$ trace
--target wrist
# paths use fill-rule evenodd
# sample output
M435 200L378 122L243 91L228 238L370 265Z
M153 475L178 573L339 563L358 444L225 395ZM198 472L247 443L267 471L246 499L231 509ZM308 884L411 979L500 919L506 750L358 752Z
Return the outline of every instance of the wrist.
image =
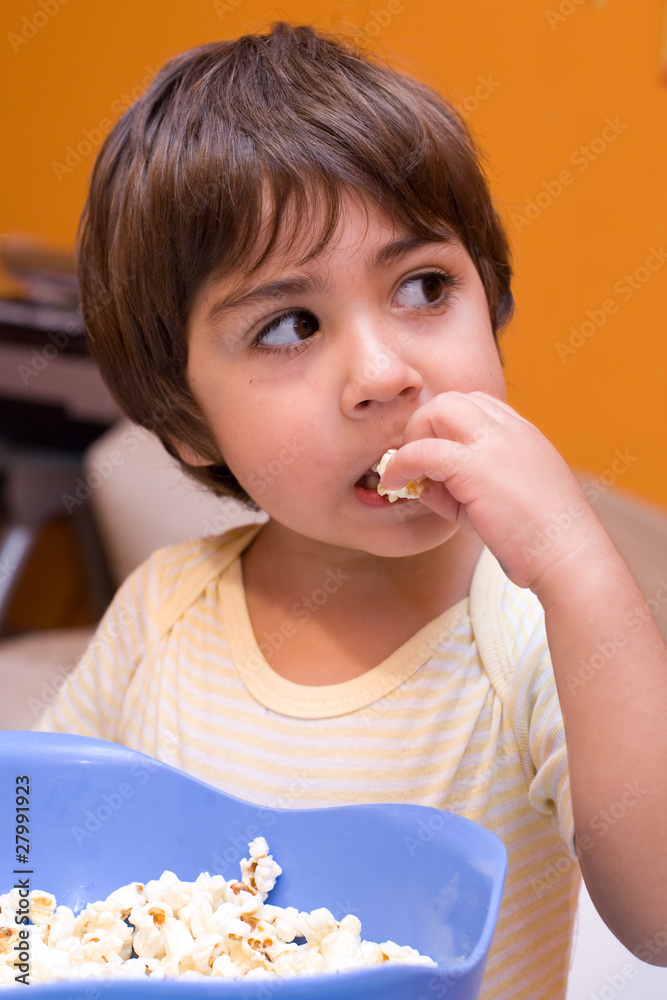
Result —
M563 541L562 545L555 545L547 557L535 561L533 566L534 576L530 587L546 610L555 604L574 601L589 601L592 594L603 593L615 578L630 576L629 570L607 534L593 514L593 525L579 525L575 536Z

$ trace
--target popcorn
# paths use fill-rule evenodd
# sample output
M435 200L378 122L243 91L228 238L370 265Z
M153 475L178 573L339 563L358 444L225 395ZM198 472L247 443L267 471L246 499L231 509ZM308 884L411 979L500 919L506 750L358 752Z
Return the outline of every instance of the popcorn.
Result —
M33 890L29 893L30 905L30 919L33 924L38 925L45 923L53 913L56 907L56 898L51 894Z
M419 499L424 486L425 479L407 481L405 486L397 490L387 490L378 482L377 491L380 496L387 496L392 503L401 498L414 499ZM377 464L371 468L381 476L384 472L390 458L398 449L390 448L384 454Z
M48 892L31 891L31 957L29 979L30 983L69 980L151 977L155 979L216 977L224 980L280 978L336 972L392 962L435 965L432 959L389 941L382 944L362 941L360 919L350 914L338 921L326 907L306 912L265 902L282 870L272 857L265 839L257 836L249 845L249 857L240 861L241 880L226 881L222 876L202 872L194 882L181 882L173 872L165 871L159 878L146 883L134 882L113 891L105 900L88 904L77 916ZM0 985L15 985L14 946L19 937L14 918L19 902L16 890L0 896Z
M13 958L13 951L15 943L19 940L19 933L17 927L8 926L0 928L0 962L6 962L9 958Z

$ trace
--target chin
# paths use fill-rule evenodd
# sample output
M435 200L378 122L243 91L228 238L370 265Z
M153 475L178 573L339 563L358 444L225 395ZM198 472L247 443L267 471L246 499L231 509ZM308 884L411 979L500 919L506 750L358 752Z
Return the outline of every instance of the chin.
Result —
M459 525L446 521L438 515L429 512L431 517L413 517L401 523L388 526L375 532L369 531L364 539L363 550L370 554L388 558L398 558L418 555L435 549L451 540L459 532Z

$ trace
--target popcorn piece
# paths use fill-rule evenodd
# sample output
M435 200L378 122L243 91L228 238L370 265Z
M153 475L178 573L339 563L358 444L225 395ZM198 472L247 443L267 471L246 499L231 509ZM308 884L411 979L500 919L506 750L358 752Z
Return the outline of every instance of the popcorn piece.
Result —
M330 931L320 942L320 950L323 956L327 959L339 957L350 957L362 959L361 948L361 924L357 917L347 914L334 930Z
M0 895L0 926L15 926L15 916L18 909L19 900L18 889L12 889L7 893Z
M212 975L220 977L226 980L233 980L238 978L238 970L228 954L223 953L214 960L211 969Z
M261 894L264 900L273 887L282 870L269 853L267 842L263 837L257 837L249 844L250 860L244 859L240 863L243 882Z
M319 908L307 913L300 914L299 929L300 936L305 937L309 944L314 944L319 945L323 939L334 930L338 928L338 924L333 915L327 908Z
M33 924L38 925L46 923L55 911L56 905L56 898L51 894L33 890L29 894L30 906L30 919Z
M76 918L72 910L68 907L60 905L56 907L55 911L48 922L40 928L41 936L45 943L52 947L57 947L59 943L73 936L75 932Z
M394 502L400 498L415 499L419 498L423 489L425 481L424 479L408 481L405 486L397 490L387 490L379 483L377 489L378 494L382 496L387 496L390 502ZM377 464L372 467L381 477L384 472L390 458L398 449L390 448L384 454Z
M384 960L394 961L406 964L435 965L434 961L427 956L421 955L418 951L410 946L400 946L392 941L388 941L383 943L380 947Z
M195 939L186 925L178 919L171 917L165 922L163 930L163 937L165 949L165 959L163 966L167 975L176 975L195 966L193 955L196 947Z
M84 932L81 937L84 959L88 961L105 962L114 962L117 957L124 961L131 957L133 948L132 931L125 921L114 915L109 911L105 911L96 922L93 928Z
M110 912L116 916L125 919L134 905L142 901L145 897L143 883L133 882L112 892L102 903L94 904L89 905L86 909L91 913L96 912L97 908Z
M14 945L19 939L18 927L5 926L0 928L0 964L7 963L12 963L14 959Z
M244 977L262 979L334 972L392 961L436 964L411 948L402 948L392 942L378 944L362 941L360 920L348 914L339 923L325 907L306 913L290 907L283 908L264 902L282 870L270 854L265 838L258 837L249 844L249 857L241 861L241 881L228 882L221 876L202 872L194 882L182 882L170 870L146 884L135 882L117 889L104 900L88 904L77 916L67 906L57 906L54 895L35 890L30 897L33 923L30 982L70 980L149 977L159 979L175 977L197 980L211 976L231 981ZM0 984L14 982L13 955L18 932L13 923L19 900L15 890L0 897Z

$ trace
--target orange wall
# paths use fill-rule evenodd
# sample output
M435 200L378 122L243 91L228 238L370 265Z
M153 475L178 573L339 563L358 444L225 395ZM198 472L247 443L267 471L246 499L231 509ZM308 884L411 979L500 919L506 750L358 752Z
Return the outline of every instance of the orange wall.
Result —
M31 229L61 246L72 244L96 147L125 106L169 55L196 44L264 27L277 18L362 30L369 45L400 66L438 87L463 111L489 157L491 183L504 212L515 253L518 314L504 339L511 403L543 429L572 465L667 507L666 385L667 369L667 88L660 78L660 57L664 52L665 0L504 0L354 0L325 3L291 0L272 7L261 0L13 0L0 10L1 157L0 233Z

